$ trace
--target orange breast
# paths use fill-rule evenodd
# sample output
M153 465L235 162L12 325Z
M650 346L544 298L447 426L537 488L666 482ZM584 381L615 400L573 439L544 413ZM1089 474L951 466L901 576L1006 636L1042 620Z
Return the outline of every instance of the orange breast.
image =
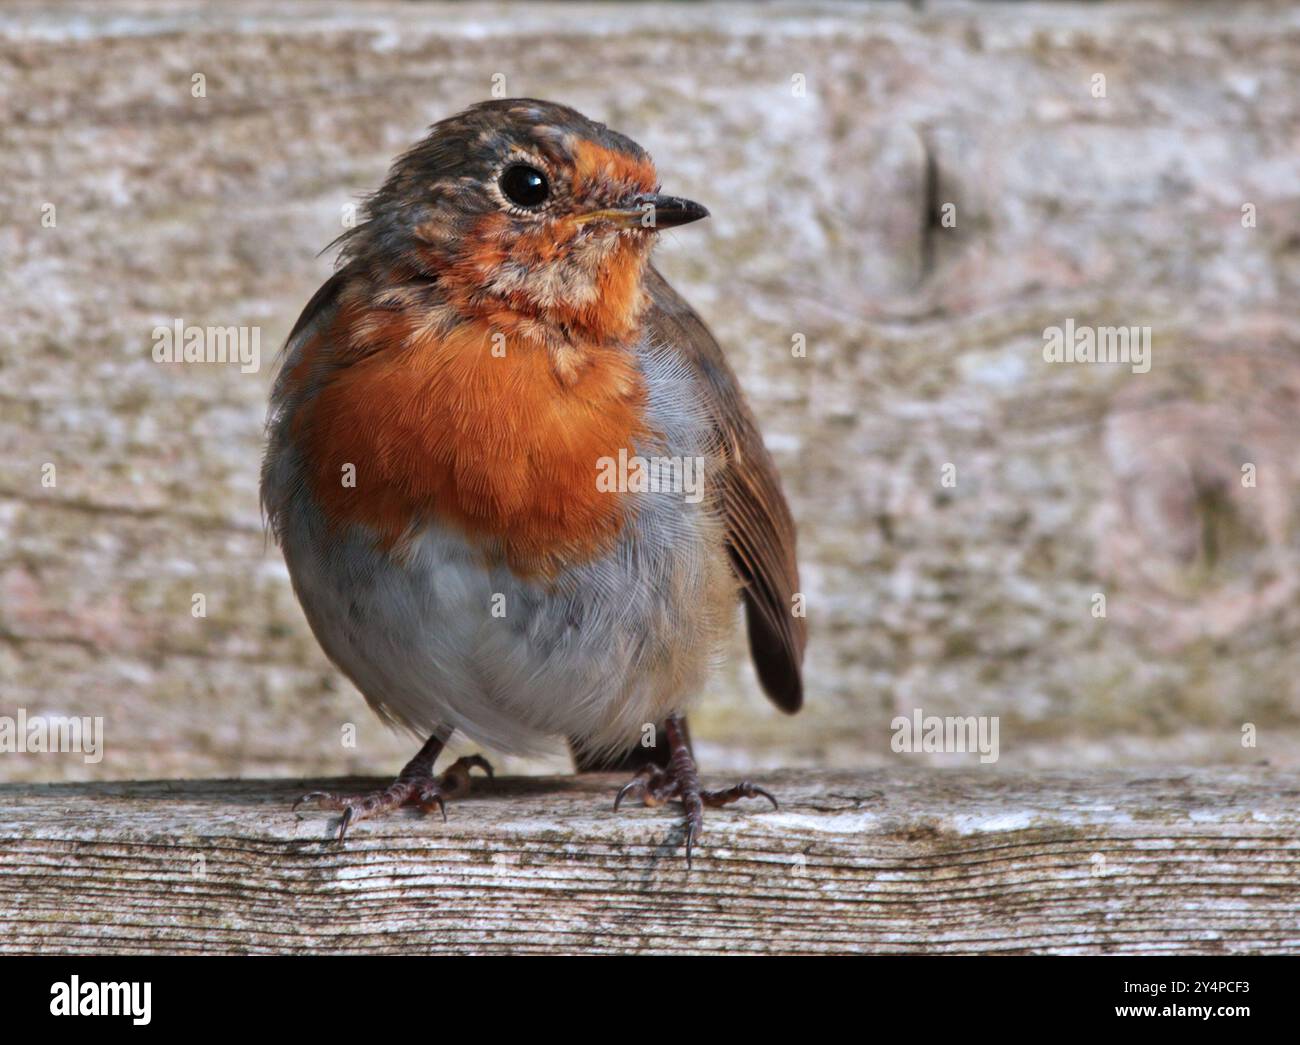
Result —
M511 566L524 573L549 573L564 563L586 560L609 548L625 521L624 497L596 489L597 460L631 447L644 433L645 388L629 350L604 344L581 348L578 365L561 378L543 346L510 333L493 353L493 335L503 328L478 321L464 323L441 339L417 330L412 319L388 314L382 319L384 350L364 354L332 375L322 390L302 406L295 427L318 501L332 523L360 523L372 528L387 547L397 545L414 524L440 519L473 536L492 540Z

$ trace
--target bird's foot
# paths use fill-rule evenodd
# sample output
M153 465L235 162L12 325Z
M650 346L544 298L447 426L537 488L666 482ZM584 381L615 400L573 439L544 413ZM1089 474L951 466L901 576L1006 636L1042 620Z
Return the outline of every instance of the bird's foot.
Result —
M359 821L391 812L409 804L414 805L427 814L437 808L446 822L445 800L462 797L471 790L470 769L481 768L489 777L493 776L493 768L481 755L460 758L439 775L432 774L432 764L437 752L426 758L427 747L404 768L396 780L389 787L365 794L343 795L322 791L312 792L301 797L294 803L293 810L310 801L319 808L343 812L336 838L341 843L351 825ZM442 746L439 740L437 750Z
M703 830L703 811L705 807L718 808L745 798L761 797L770 801L774 809L779 807L776 798L764 789L746 781L725 789L707 790L701 787L697 768L679 721L669 718L666 725L671 754L667 766L646 765L620 789L613 804L616 811L627 797L639 798L647 807L659 806L672 799L680 799L685 811L685 843L687 866L691 866L693 844Z

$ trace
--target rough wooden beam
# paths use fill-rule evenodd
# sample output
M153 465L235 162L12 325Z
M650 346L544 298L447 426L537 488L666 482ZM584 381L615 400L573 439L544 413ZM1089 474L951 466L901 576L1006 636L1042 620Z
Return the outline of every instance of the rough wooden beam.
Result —
M850 768L885 759L893 715L999 715L1005 764L1107 766L1119 761L1300 763L1300 472L1293 415L1300 393L1300 8L1293 4L1195 3L556 4L150 0L5 0L0 18L0 713L109 715L108 754L100 765L34 760L0 762L3 780L383 773L411 757L410 738L389 734L319 650L262 527L256 489L273 353L332 264L320 251L426 125L488 96L502 74L507 92L562 100L636 138L654 154L666 188L710 205L714 217L661 242L656 262L711 326L740 376L783 477L797 522L810 629L806 712L792 723L765 712L737 629L733 654L691 719L713 767L770 764ZM1152 370L1045 362L1044 330L1076 324L1152 326ZM154 362L152 330L174 322L260 329L262 369ZM564 771L563 752L508 771ZM1245 723L1258 730L1259 749L1242 748Z
M334 819L314 812L298 819L288 809L303 784L284 781L165 781L0 786L0 949L13 952L371 952L863 952L1265 953L1300 949L1300 774L1255 768L1025 774L967 771L763 774L784 801L778 813L751 806L712 812L692 871L682 858L675 808L610 813L615 777L499 779L450 807L448 823L414 813L355 826L344 848L327 842ZM348 787L367 783L351 780L312 783Z

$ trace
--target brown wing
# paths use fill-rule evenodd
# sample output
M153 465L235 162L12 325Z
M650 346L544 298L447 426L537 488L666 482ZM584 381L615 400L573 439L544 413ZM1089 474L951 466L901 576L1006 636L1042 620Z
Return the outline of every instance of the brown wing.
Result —
M726 465L719 481L731 561L744 586L743 592L750 648L763 689L777 706L791 714L802 706L801 668L806 640L805 618L794 615L793 598L799 589L795 528L775 467L734 375L718 344L700 318L652 267L645 283L653 302L647 319L652 336L670 345L692 364L701 378L725 449Z

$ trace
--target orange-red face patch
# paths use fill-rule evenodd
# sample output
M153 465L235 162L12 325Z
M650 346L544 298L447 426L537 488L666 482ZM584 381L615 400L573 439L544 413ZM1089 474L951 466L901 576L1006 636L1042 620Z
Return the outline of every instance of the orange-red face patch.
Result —
M580 140L573 150L574 160L573 182L575 195L580 197L603 184L613 184L625 186L631 191L654 192L658 185L658 177L654 165L648 158L638 159L621 151L609 149L589 140Z
M625 237L615 242L596 275L594 292L575 301L539 296L544 280L533 286L521 287L502 299L480 293L506 261L540 273L544 267L560 259L579 231L576 223L560 219L518 232L512 228L507 214L488 214L478 221L466 239L471 246L438 273L449 301L465 316L486 319L491 315L500 329L502 306L516 310L523 316L541 317L572 332L578 339L595 344L626 344L635 336L645 305L641 284L648 258L647 245Z

